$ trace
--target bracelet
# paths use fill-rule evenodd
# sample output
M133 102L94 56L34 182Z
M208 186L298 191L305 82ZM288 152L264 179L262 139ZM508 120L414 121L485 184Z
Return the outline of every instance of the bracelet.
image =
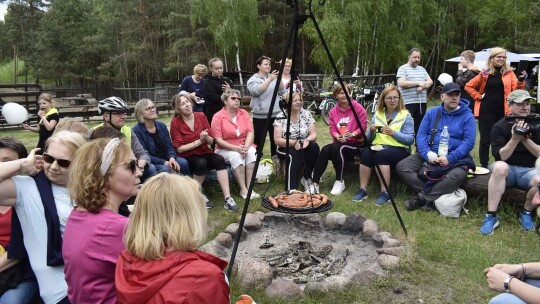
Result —
M504 289L505 292L507 293L511 293L510 289L509 288L510 281L513 279L513 276L508 276L504 281L503 285Z

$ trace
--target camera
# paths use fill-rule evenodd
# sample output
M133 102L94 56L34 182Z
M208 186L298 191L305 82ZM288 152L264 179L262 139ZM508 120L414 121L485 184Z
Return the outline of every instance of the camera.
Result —
M530 114L526 116L509 115L505 117L508 123L514 125L518 121L523 121L527 123L528 127L514 126L514 133L523 136L527 136L532 134L536 135L539 134L540 128L540 114Z

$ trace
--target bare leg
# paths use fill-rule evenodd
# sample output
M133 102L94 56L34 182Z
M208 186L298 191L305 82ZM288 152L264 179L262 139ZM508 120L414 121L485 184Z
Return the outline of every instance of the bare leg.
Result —
M364 165L360 164L359 168L360 178L360 187L363 189L367 190L368 185L372 170L373 169Z
M379 165L379 167L382 173L382 175L388 186L390 185L391 172L390 167L389 165ZM377 170L375 170L379 179L381 192L387 192L387 190L382 180L381 175L380 177Z
M230 190L229 186L228 173L226 169L222 169L224 170L217 170L217 177L218 183L219 183L225 198L228 197L230 197Z
M540 181L540 176L536 175L531 181L531 186L527 193L524 209L528 211L532 211L534 208L532 201L534 197L538 192L538 187L536 186Z
M246 187L249 187L252 177L254 170L255 162L254 162L247 164L245 169Z
M247 194L246 181L245 165L241 165L233 169L233 173L234 177L240 188L240 193L242 194Z
M508 164L502 161L496 161L493 166L491 175L488 184L488 212L496 212L501 198L506 188L506 177L508 176L509 168ZM529 198L526 200L530 202Z
M206 175L193 175L193 179L195 180L202 186L203 183L206 177Z

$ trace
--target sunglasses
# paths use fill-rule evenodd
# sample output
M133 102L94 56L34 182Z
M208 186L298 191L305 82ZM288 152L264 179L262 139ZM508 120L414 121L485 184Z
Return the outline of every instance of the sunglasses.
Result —
M229 97L230 99L235 100L235 101L241 99L238 97Z
M126 169L130 170L133 173L131 174L135 174L137 169L138 161L133 159L128 162L120 164L118 165L124 165Z
M47 163L51 164L55 162L56 161L58 165L59 166L63 168L67 168L70 166L71 162L70 160L61 159L57 159L46 153L44 153L43 156L43 160Z
M149 111L157 109L156 108L155 104L154 106L150 106L145 108L146 111Z

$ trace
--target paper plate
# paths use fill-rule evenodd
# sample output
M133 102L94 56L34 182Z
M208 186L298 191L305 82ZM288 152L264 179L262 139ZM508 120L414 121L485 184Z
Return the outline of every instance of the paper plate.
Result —
M486 168L482 167L476 167L476 170L473 172L470 168L469 173L476 175L484 175L490 173L490 170Z
M381 145L373 145L372 147L371 145L371 150L376 151L380 151L384 149L385 148Z

